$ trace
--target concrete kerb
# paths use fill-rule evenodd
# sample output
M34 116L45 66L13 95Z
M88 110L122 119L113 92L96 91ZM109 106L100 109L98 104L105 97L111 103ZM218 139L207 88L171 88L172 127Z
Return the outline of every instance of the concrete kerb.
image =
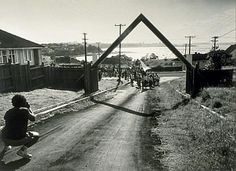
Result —
M175 91L183 97L187 99L191 99L194 103L200 106L200 107L204 109L210 113L217 116L218 117L223 120L227 120L227 118L223 116L209 108L203 105L197 101L192 98L191 97L191 95L186 93L180 92L182 91L177 90L172 87ZM170 84L170 81L167 83Z
M172 87L175 91L183 97L187 99L191 99L194 103L198 105L205 110L210 113L216 116L222 120L220 121L225 121L229 120L229 119L223 116L209 108L203 105L197 101L193 99L192 99L190 95L186 93L184 93L178 90L176 90ZM233 141L236 141L234 136L233 136L234 134L235 135L234 131L233 131L233 135L232 134L229 134L229 135ZM168 82L169 84L171 83L169 82ZM222 125L222 122L221 123Z
M189 94L181 92L178 90L174 90L181 95L181 96L185 98L190 99L196 104L199 105L199 106L207 111L212 114L215 115L221 119L226 120L227 120L227 118L223 116L209 108L203 105L197 101L191 98L191 96Z

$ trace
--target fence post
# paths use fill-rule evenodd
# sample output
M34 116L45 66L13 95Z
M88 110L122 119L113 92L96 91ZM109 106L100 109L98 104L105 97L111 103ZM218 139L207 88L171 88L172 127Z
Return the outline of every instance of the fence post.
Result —
M88 63L86 67L85 68L85 72L84 77L85 85L84 83L85 87L85 94L87 94L87 95L91 93L91 89L90 84L91 81L90 76L91 65L89 64Z
M193 77L192 73L192 69L188 67L186 67L186 93L190 94L191 96L192 88L192 78L193 80L192 76Z
M93 69L93 73L91 74L95 75L92 77L94 77L93 82L93 92L97 91L98 89L98 85L99 77L98 73L99 75L98 71L98 67L94 67Z
M21 82L22 84L21 75L21 69L19 64L13 64L15 65L11 65L12 73L12 77L14 81L13 82L15 89L15 91L21 91L23 90L22 86Z
M16 72L17 74L16 69L17 68L13 65L11 65L11 63L6 64L9 66L10 73L12 82L13 91L18 91L18 85L16 80L17 80Z
M49 66L46 67L42 66L43 67L43 71L45 78L45 86L48 87L49 87Z
M186 93L190 94L192 98L196 97L196 96L200 89L200 77L199 73L200 74L198 70L194 68L186 67Z
M91 67L90 70L90 84L91 88L90 86L91 92L91 93L97 91L98 89L98 78L97 67Z
M32 88L31 81L32 77L31 79L30 68L30 61L27 61L26 72L26 82L27 86L25 87L27 87L27 91L30 91Z

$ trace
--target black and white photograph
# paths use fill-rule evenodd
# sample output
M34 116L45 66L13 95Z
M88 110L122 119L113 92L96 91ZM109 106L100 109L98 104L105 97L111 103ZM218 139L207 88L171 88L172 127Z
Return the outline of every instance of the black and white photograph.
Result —
M236 171L236 0L0 0L0 171Z

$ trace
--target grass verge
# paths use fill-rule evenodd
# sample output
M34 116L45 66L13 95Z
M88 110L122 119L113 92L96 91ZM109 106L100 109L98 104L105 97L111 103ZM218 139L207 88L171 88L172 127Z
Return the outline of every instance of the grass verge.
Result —
M68 101L78 98L82 98L83 93L85 92L82 90L77 92L73 91L59 90L44 88L42 89L37 89L32 91L26 92L19 92L1 93L0 96L0 105L1 103L0 110L0 126L4 125L4 121L3 116L4 116L6 111L12 108L11 100L12 98L15 94L19 94L24 95L31 106L31 108L33 111L37 110L62 103ZM117 78L103 78L99 83L99 91L101 91L116 87L117 83ZM80 103L80 105L76 104L72 106L74 107L69 106L65 109L60 110L56 111L58 113L68 111L78 110L81 106L86 106L90 104L88 103L86 104ZM51 114L49 112L49 118ZM126 81L123 82L126 83Z
M220 114L227 116L227 120L223 120L218 117L207 112L191 100L189 101L185 99L176 92L172 87L183 87L183 81L180 79L171 82L171 84L165 83L160 87L149 92L148 95L151 100L150 106L153 111L159 111L155 118L156 122L152 127L152 134L160 137L161 141L161 145L157 145L157 154L159 154L161 149L163 154L162 163L170 170L186 170L190 171L194 170L236 170L236 160L235 123L233 118L235 118L235 88L213 88L205 89L209 94L208 98L204 101L204 91L197 99L197 100L206 104L210 107L214 107L214 103L218 101L223 104L216 109L222 113Z

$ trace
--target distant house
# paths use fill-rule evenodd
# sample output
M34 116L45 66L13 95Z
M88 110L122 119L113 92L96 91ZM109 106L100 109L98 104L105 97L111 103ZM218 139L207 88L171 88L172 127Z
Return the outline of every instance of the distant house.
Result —
M230 46L224 51L228 54L233 56L232 57L231 59L233 60L234 65L236 65L236 44Z
M156 55L154 54L156 53L148 53L143 57L142 58L143 61L150 60L157 60L160 58Z
M229 46L225 51L226 53L232 55L232 58L236 58L236 44Z
M192 54L192 63L194 66L198 63L200 68L204 68L207 64L209 59L208 58L208 54L206 53L207 54L196 53L194 54Z
M199 64L199 68L204 68L206 65L208 61L208 56L207 58L208 54L206 53L207 54L194 53L196 54L191 54L191 61L193 62L189 62L194 66L198 63ZM184 63L178 58L176 58L172 60L174 63L173 67L174 66L178 67L181 66L184 68L185 68L184 65Z
M28 63L29 60L31 66L32 65L41 65L42 63L42 57L41 50L44 47L38 44L22 38L7 32L0 29L0 63L4 63L19 64L23 65Z

